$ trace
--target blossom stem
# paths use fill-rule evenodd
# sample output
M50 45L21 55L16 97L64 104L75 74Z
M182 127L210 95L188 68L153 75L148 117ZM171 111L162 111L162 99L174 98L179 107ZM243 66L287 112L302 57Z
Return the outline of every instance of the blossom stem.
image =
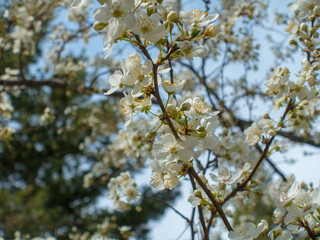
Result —
M168 98L166 102L165 107L166 108L169 102L169 101L171 94L169 92L168 97Z
M136 10L140 7L143 2L144 1L140 1L140 2L137 6L132 13L133 14L134 14Z

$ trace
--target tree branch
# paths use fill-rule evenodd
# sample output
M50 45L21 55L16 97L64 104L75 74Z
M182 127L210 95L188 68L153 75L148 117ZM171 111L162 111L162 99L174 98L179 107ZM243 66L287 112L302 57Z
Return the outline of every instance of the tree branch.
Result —
M202 207L201 205L198 205L199 216L201 225L203 229L204 237L205 240L209 240L208 231L208 230L205 223ZM190 172L189 175L192 186L194 192L196 189L196 185L193 177Z
M190 169L189 167L189 172L196 180L200 186L205 192L211 201L218 212L220 216L223 221L229 232L232 231L233 231L233 229L228 220L223 210L220 205L215 199L211 192L202 181L201 179L196 172L192 166Z

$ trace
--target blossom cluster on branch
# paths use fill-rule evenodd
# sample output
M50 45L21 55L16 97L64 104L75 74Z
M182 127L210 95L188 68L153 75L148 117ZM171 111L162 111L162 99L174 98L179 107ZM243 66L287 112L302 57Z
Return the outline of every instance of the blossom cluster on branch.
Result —
M138 51L129 55L127 59L122 59L122 69L114 72L109 78L110 90L105 93L109 95L121 90L124 96L120 101L127 126L138 120L135 116L140 113L146 114L145 118L153 117L151 129L145 135L146 140L152 143L150 149L150 164L152 171L150 185L159 190L172 189L178 186L182 178L188 177L193 187L194 193L189 198L189 202L198 209L204 240L209 238L209 228L216 214L220 216L228 231L229 239L255 239L268 228L268 224L264 219L256 226L250 222L233 230L222 206L231 199L244 190L251 191L261 185L260 181L255 181L257 170L264 159L269 157L275 152L284 150L284 146L273 140L283 128L297 128L304 119L311 120L300 110L305 106L311 104L318 98L317 79L317 72L319 68L319 57L317 47L320 7L319 2L298 0L290 5L295 14L287 30L295 38L290 40L290 44L301 48L307 54L302 63L302 70L297 73L297 78L293 79L287 67L276 67L272 76L265 82L266 94L272 96L273 111L282 111L281 116L278 120L272 118L267 114L243 131L248 145L256 146L260 153L255 160L247 160L237 161L236 159L247 151L256 152L248 147L242 147L240 154L232 144L232 138L222 144L228 134L218 134L214 131L231 118L230 109L223 104L217 109L210 97L211 105L207 104L205 99L195 95L190 97L188 91L184 86L186 79L175 77L175 62L184 63L184 59L191 60L195 57L206 58L212 43L223 40L225 26L221 23L221 33L218 33L218 25L212 24L220 14L203 12L198 9L188 12L176 11L175 7L162 1L106 0L98 0L102 7L94 11L94 29L105 34L105 42L106 58L110 55L115 43L126 41ZM271 239L293 238L291 234L298 234L303 230L312 238L319 236L319 188L309 192L300 188L296 181L287 194L282 192L279 199L273 198L277 206L275 211L276 221L289 227L283 233L279 227L269 233ZM214 161L220 164L218 174L210 173L210 178L218 184L211 185L203 173L214 163L209 161L203 166L200 159L211 153L216 156ZM239 8L246 12L240 12L238 16L243 14L250 19L255 14L259 15L258 11L250 11L240 4ZM202 82L209 95L213 95L218 101L222 101L214 89ZM117 192L114 188L119 177L111 178L109 185L111 192ZM229 156L228 167L223 164L223 152L222 147ZM240 52L253 52L248 45L240 45ZM240 59L249 63L249 55ZM243 41L248 44L253 42L247 37ZM199 174L194 168L198 168L203 174ZM221 11L222 22L225 12ZM73 6L81 3L74 1ZM231 130L224 128L226 133ZM227 168L234 168L233 172ZM124 188L119 184L119 189ZM112 199L116 195L111 194ZM142 58L146 59L143 63Z
M277 23L284 25L282 29L269 29L266 25L268 3L260 0L224 0L214 6L208 1L203 1L204 12L197 8L186 12L181 1L147 0L73 0L67 17L77 28L66 28L63 23L50 25L50 39L53 45L46 52L47 57L43 67L44 76L51 74L51 79L31 79L23 65L23 58L37 55L36 42L44 33L44 25L53 18L55 6L70 6L70 1L63 0L49 4L44 1L31 1L25 5L13 0L4 13L0 26L8 26L8 30L0 39L0 53L9 52L18 58L17 68L5 68L0 78L0 138L9 143L16 130L10 126L10 120L15 111L9 96L19 97L21 88L46 86L66 89L69 94L82 94L103 93L111 105L103 106L98 103L87 106L68 106L62 113L88 130L78 149L98 160L85 176L83 187L91 188L99 181L108 188L108 197L118 210L125 211L134 208L139 213L141 199L150 198L171 208L184 219L191 233L189 239L214 239L212 232L221 224L228 233L228 239L246 240L259 238L268 238L273 240L290 239L318 239L320 235L320 188L285 176L273 161L281 154L288 153L294 143L304 143L320 148L320 130L318 126L319 114L320 0L296 0L288 5L290 14L277 14ZM143 194L134 179L134 172L147 167L151 168L149 183L155 190L176 189L183 183L190 185L191 193L187 200L190 204L191 217L187 217L169 204L159 199ZM270 62L267 76L262 76L262 82L252 78L251 74L261 68L261 46L255 34L255 28L268 30L285 38L281 43L269 38L276 55L275 64ZM68 235L72 239L109 239L116 230L124 240L135 236L130 226L118 226L114 216L99 224L95 234L77 232L76 228ZM88 44L95 34L103 38L103 57L96 57L89 62L65 53L66 45L79 38ZM242 209L246 205L253 206L260 204L274 209L273 217L262 219ZM39 119L44 127L56 120L55 111L47 105ZM297 69L277 64L279 60L286 60L295 55L300 57ZM57 135L79 130L67 124L58 130ZM107 89L96 83L105 75L109 75ZM120 120L116 123L105 117L107 111L113 112ZM83 83L80 76L89 69L92 73ZM123 59L119 61L112 57L116 52ZM135 51L126 55L126 46ZM90 13L93 4L100 6ZM21 234L17 232L16 239L21 239ZM278 175L279 179L272 177L273 172Z

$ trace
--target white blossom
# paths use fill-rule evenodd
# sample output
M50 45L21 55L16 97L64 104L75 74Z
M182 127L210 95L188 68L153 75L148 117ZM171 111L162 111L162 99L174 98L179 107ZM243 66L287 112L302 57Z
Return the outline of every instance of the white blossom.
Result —
M218 172L218 176L212 173L209 174L212 180L219 183L228 184L232 184L236 182L240 177L242 173L241 171L238 171L234 174L229 171L226 167L222 166L220 166Z
M136 34L141 36L147 40L153 43L157 43L160 39L166 35L166 33L164 25L159 24L160 18L160 16L156 13L153 14L149 17L146 12L140 11L137 14L137 18L135 26L131 30Z
M229 232L228 237L232 240L249 240L257 238L262 232L268 228L268 225L266 221L264 220L262 220L257 226L254 224L250 222L246 223L241 227L238 230Z
M184 140L176 140L172 134L168 133L162 136L161 136L159 140L154 143L152 151L152 155L154 156L155 160L162 162L163 161L171 163L176 162L180 160L184 162L190 161L191 160L193 156L193 152L189 149L186 141Z

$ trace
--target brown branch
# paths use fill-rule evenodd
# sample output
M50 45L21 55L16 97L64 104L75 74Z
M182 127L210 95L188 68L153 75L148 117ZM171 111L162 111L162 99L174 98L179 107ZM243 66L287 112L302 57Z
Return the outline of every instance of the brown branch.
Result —
M306 139L302 137L298 136L291 132L279 131L277 134L290 140L294 142L306 144L316 147L320 148L320 144L317 143L312 140ZM253 122L249 121L248 121L234 117L237 126L238 126L244 129L249 127Z
M230 199L235 196L238 191L240 191L244 190L246 186L256 172L263 160L266 156L269 149L272 143L275 138L275 136L272 136L267 142L264 149L259 158L253 169L245 181L238 185L232 192L227 195L222 204L222 205ZM289 111L293 109L294 100L290 99L282 116L280 120L280 121L279 125L282 126L283 122L285 119Z
M301 225L307 232L310 238L311 239L316 240L316 238L320 236L320 233L317 233L311 229L307 221L304 222L303 220L298 220L298 221Z
M192 211L190 223L191 236L191 240L194 240L194 237L195 233L193 224L195 215L195 208L193 208Z
M102 94L102 93L107 91L107 89L99 89L92 87L86 87L81 85L73 84L68 83L60 79L56 78L49 79L39 79L21 80L23 79L15 80L4 80L0 79L0 86L11 87L17 86L30 87L39 88L45 86L55 88L59 88L71 90L75 91L75 92L87 94L98 93ZM309 140L302 137L298 136L291 132L278 131L277 134L290 140L297 143L306 144L319 148L320 148L320 144L317 143L312 140ZM244 129L248 128L253 122L244 120L234 117L236 125ZM123 97L123 94L120 92L116 92L111 95L119 97ZM153 103L157 104L156 102Z
M202 181L198 174L196 172L192 166L190 169L189 167L189 172L196 180L200 186L205 192L213 204L220 216L223 221L229 232L232 231L233 231L233 229L228 220L223 210L220 205L216 200L209 189L206 186Z
M199 216L201 225L203 229L204 237L205 240L209 240L208 231L208 230L205 223L202 207L201 205L198 205ZM196 185L193 177L189 171L189 175L193 190L194 192L196 189Z
M209 235L211 224L212 226L212 222L214 218L216 215L216 211L212 211L214 212L211 212L211 215L209 220L207 224L208 233Z
M285 176L277 167L268 157L265 157L266 160L274 170L282 179L285 182L287 182L287 180ZM257 150L260 152L261 155L263 151L260 147L261 146L256 145Z
M53 88L69 89L79 93L102 93L108 90L100 90L96 88L92 87L86 87L81 85L68 83L60 79L56 78L52 78L50 79L45 79L19 80L4 80L0 79L0 86L9 87L19 86L24 87L40 88L46 86Z

